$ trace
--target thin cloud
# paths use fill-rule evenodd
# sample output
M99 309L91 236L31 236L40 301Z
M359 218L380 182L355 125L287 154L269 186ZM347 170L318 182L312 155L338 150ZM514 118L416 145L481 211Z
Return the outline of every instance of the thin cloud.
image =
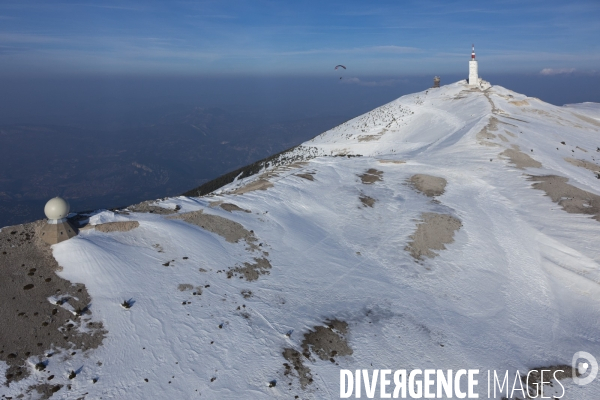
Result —
M489 9L473 8L471 9L451 9L443 11L433 11L427 12L415 13L412 15L441 15L464 14L471 14L475 13L484 14L515 14L519 12L518 10L506 9Z
M384 53L392 53L399 54L416 53L421 52L421 50L417 48L411 47L406 47L391 45L386 46L375 46L370 48L366 48L367 52Z
M337 12L332 15L336 15L343 16L357 17L374 16L385 15L389 14L389 10L385 9L370 9L372 10L349 11Z
M565 68L559 69L545 68L540 71L541 76L542 75L547 75L545 76L564 74L570 74L576 71L576 69L574 68Z
M144 11L148 10L148 8L146 7L124 6L122 5L98 4L80 3L79 3L70 3L67 5L72 6L77 6L97 8L108 9L122 10L133 11Z
M4 55L16 53L24 51L24 49L17 47L10 46L6 46L0 45L0 55Z
M422 50L414 47L406 47L391 45L385 45L383 46L375 46L358 48L338 49L316 49L301 51L283 52L278 55L299 55L322 54L380 54L384 53L391 54L413 54L422 52Z
M565 53L538 51L531 51L523 50L506 52L508 51L500 51L486 50L485 54L481 55L481 59L507 62L508 61L515 61L521 64L528 62L535 62L539 64L546 64L554 62L563 64L572 63L572 59L576 59L580 62L593 62L600 61L600 54L592 52L570 53L563 52ZM550 68L546 68L544 69L553 70Z
M209 19L226 20L231 20L238 19L240 18L236 15L226 14L199 14L195 15L187 15L184 17L189 18Z
M72 42L70 39L61 38L53 36L31 34L11 33L2 33L0 36L0 42L8 43L33 44L60 43Z

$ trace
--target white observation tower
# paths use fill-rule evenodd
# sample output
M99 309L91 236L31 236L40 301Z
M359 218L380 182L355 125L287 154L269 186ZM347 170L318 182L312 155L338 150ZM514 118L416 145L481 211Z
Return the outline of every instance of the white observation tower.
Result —
M469 75L468 82L470 86L478 86L479 84L478 69L478 64L476 60L475 55L474 45L473 43L472 50L471 59L469 62Z

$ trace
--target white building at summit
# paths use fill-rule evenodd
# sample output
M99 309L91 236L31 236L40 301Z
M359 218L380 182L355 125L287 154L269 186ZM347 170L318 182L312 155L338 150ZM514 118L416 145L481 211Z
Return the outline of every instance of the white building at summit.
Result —
M471 86L479 85L478 70L478 63L476 59L474 47L474 43L472 46L472 50L471 59L469 62L469 76L468 81Z
M472 51L471 58L469 62L469 70L468 85L473 87L477 87L483 90L490 88L491 86L490 84L482 79L478 75L478 63L475 56L474 43L472 46Z

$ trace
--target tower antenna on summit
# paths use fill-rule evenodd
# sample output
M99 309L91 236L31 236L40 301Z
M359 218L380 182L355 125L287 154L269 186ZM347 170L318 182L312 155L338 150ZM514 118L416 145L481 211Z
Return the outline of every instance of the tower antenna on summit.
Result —
M471 58L469 62L469 73L468 84L471 86L479 86L478 68L478 64L475 58L475 56L474 43L472 46L472 53Z

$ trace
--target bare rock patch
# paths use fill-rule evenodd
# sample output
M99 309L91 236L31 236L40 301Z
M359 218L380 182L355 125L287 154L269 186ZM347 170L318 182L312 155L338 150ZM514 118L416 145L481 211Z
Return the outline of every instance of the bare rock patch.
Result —
M188 291L193 289L195 287L191 284L179 284L178 286L178 290L181 291Z
M234 204L230 203L221 203L219 206L226 211L231 212L236 211L240 211L248 213L252 213L250 212L252 211L241 208L238 206Z
M168 218L182 220L188 223L198 226L222 237L227 241L231 243L236 243L244 239L252 250L258 247L254 244L257 240L253 233L247 230L240 224L234 221L216 215L206 214L201 210L185 213L174 216Z
M313 379L309 368L304 365L304 360L314 361L313 354L317 356L320 360L327 360L335 364L337 356L343 356L352 355L353 351L347 342L348 324L344 321L334 319L332 320L327 320L325 326L317 326L305 333L301 345L302 353L292 348L285 348L282 354L286 360L292 364L292 366L284 362L285 371L283 375L291 375L293 367L297 374L302 388L312 383Z
M575 166L587 169L593 172L596 176L596 177L600 179L600 166L591 162L585 160L581 160L570 158L565 158L565 162L566 161Z
M117 232L125 232L130 231L140 226L138 221L118 221L116 222L111 222L95 225L94 228L95 230L106 233Z
M364 207L373 207L376 201L377 200L369 196L362 194L359 197L360 200Z
M388 130L384 128L379 133L367 135L362 135L358 136L358 141L361 142L367 142L379 140L387 131Z
M344 356L353 354L353 350L349 347L345 336L348 332L348 323L335 319L326 321L327 326L316 326L310 331L305 333L302 348L304 353L311 351L315 354L322 360L331 360L338 356Z
M64 386L62 385L53 385L48 383L44 383L38 385L29 387L27 391L29 394L33 390L35 390L39 396L40 395L39 399L44 400L49 399Z
M283 363L285 369L284 374L285 376L291 375L294 370L297 375L302 388L304 388L313 382L312 375L309 368L304 365L303 361L306 357L298 351L292 348L285 348L282 354L285 360L292 364Z
M508 103L518 106L528 106L529 104L529 102L525 100L520 100L522 101L511 101Z
M489 141L496 138L496 135L491 132L498 130L498 124L499 120L495 117L492 116L487 124L476 136L478 143L487 146L500 146L495 143Z
M172 209L165 208L161 206L156 205L156 201L145 201L140 203L127 207L127 209L134 212L145 213L152 213L164 215L176 213L179 209L176 207Z
M52 254L50 247L41 240L39 233L45 222L38 221L31 223L3 228L0 232L0 273L3 277L0 281L0 339L0 359L8 365L5 375L7 385L14 381L19 381L30 374L27 360L33 357L43 362L49 349L87 351L101 345L106 333L101 322L91 322L91 299L84 284L73 284L54 273L61 269ZM56 299L50 303L49 299ZM80 330L85 325L85 330Z
M371 184L382 180L383 171L380 171L373 168L370 168L364 173L358 176L360 177L363 184Z
M518 150L518 146L517 149L507 149L500 154L501 157L505 157L509 159L518 169L533 168L538 168L542 167L542 164L528 155Z
M249 281L253 281L258 279L260 275L268 274L272 266L267 258L268 252L260 250L262 243L257 244L258 241L253 232L246 229L240 224L236 222L216 215L204 214L202 210L185 213L176 216L168 217L171 219L179 219L198 226L222 237L227 241L231 243L236 243L243 239L247 245L247 250L260 252L263 256L254 258L254 262L244 262L242 266L238 266L227 271L228 278L239 276Z
M266 190L269 188L274 187L272 183L265 179L261 178L248 184L240 188L236 189L231 192L233 194L237 194L239 195L257 190Z
M439 196L443 194L447 183L446 179L429 175L423 174L415 174L410 178L410 182L416 190L424 194L429 197Z
M254 263L248 262L244 262L243 266L239 266L231 269L227 272L228 279L229 278L240 275L248 281L254 281L258 279L260 275L269 274L269 271L272 267L268 259L264 257L259 258L254 258Z
M562 209L569 213L575 213L593 215L593 219L600 221L600 196L595 194L578 188L572 185L568 184L568 178L554 175L547 175L543 176L529 176L529 180L536 182L531 186L535 189L542 190L556 203L562 207Z
M417 230L410 236L411 242L405 247L405 251L409 251L412 257L418 260L422 260L424 256L431 258L440 255L432 250L442 250L446 249L445 245L454 242L454 234L462 225L460 220L450 215L434 213L422 213L422 223L417 224Z
M311 181L314 181L314 173L299 173L294 175Z

